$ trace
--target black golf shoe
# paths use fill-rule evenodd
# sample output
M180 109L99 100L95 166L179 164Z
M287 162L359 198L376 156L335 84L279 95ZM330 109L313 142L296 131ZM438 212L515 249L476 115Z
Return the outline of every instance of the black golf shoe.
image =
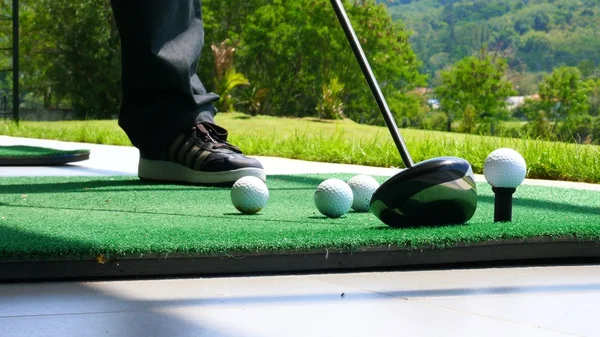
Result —
M159 153L145 153L141 151L138 172L139 178L145 180L188 183L193 184L232 184L239 179L245 176L254 176L266 182L266 175L260 162L253 158L246 157L239 148L227 142L227 131L223 128L211 123L201 123L196 125L187 132L179 135L173 140L169 148Z

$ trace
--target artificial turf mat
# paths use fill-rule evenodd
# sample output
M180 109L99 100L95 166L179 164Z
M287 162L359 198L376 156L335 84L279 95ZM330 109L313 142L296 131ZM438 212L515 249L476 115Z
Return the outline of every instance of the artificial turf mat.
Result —
M349 213L340 219L328 219L319 214L313 204L313 193L320 182L331 177L349 179L350 175L332 175L268 176L270 199L266 209L257 215L240 215L231 203L228 188L219 188L143 183L134 177L17 177L0 179L0 257L1 261L68 259L90 259L102 255L110 257L193 254L212 255L256 253L300 252L326 248L352 251L373 247L395 247L407 249L431 246L442 248L458 244L475 244L492 240L540 238L596 241L600 239L600 192L521 185L515 195L512 223L493 223L493 194L488 184L478 183L479 207L472 220L468 224L428 228L394 229L381 223L370 213ZM376 177L382 183L386 178Z
M10 146L0 146L0 166L14 166L37 165L57 165L89 159L90 150L60 150L42 147L17 145L12 145Z

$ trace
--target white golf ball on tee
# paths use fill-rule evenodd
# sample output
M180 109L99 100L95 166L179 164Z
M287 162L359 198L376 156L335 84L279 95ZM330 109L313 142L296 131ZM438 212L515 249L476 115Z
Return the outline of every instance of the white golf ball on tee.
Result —
M246 176L237 180L232 187L231 192L231 201L237 210L245 214L255 214L264 209L269 198L269 192L265 183L259 178L252 176Z
M527 168L525 160L519 152L509 148L500 148L490 153L485 161L483 170L485 178L488 182L491 185L498 188L517 188L524 180L527 172Z
M357 175L348 180L348 184L352 190L353 194L353 200L352 209L358 212L368 212L370 208L370 202L372 197L374 193L380 185L373 177L366 175Z
M317 208L321 214L331 218L336 218L340 217L349 211L353 202L353 192L349 185L345 182L339 179L331 178L333 179L328 179L322 182L317 188L314 195L314 201Z

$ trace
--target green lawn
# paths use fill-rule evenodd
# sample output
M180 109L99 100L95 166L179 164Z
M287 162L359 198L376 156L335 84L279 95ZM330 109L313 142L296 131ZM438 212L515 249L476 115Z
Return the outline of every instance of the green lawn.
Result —
M311 119L278 118L265 116L252 117L237 113L222 113L217 116L217 123L229 129L232 143L240 146L247 154L254 155L274 156L315 161L368 165L384 167L402 167L401 160L386 128L359 124L349 121L326 121ZM519 151L526 159L529 170L528 177L533 178L600 183L600 146L571 144L524 139L490 137L420 130L401 130L415 162L439 156L458 156L470 161L476 173L481 173L486 156L497 147L509 147ZM18 126L12 123L0 122L0 134L14 136L119 145L130 145L126 136L115 121L64 121L60 122L23 122Z
M507 128L521 128L527 124L527 122L523 121L506 121L502 123L503 126Z

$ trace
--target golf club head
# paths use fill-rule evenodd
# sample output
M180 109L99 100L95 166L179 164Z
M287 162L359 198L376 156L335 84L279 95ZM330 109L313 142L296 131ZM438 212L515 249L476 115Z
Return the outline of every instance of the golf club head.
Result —
M412 168L406 169L387 180L374 192L370 205L371 212L377 216L382 222L392 227L434 226L466 223L474 214L477 207L477 192L471 165L464 159L452 157L441 157L432 159L415 164Z

